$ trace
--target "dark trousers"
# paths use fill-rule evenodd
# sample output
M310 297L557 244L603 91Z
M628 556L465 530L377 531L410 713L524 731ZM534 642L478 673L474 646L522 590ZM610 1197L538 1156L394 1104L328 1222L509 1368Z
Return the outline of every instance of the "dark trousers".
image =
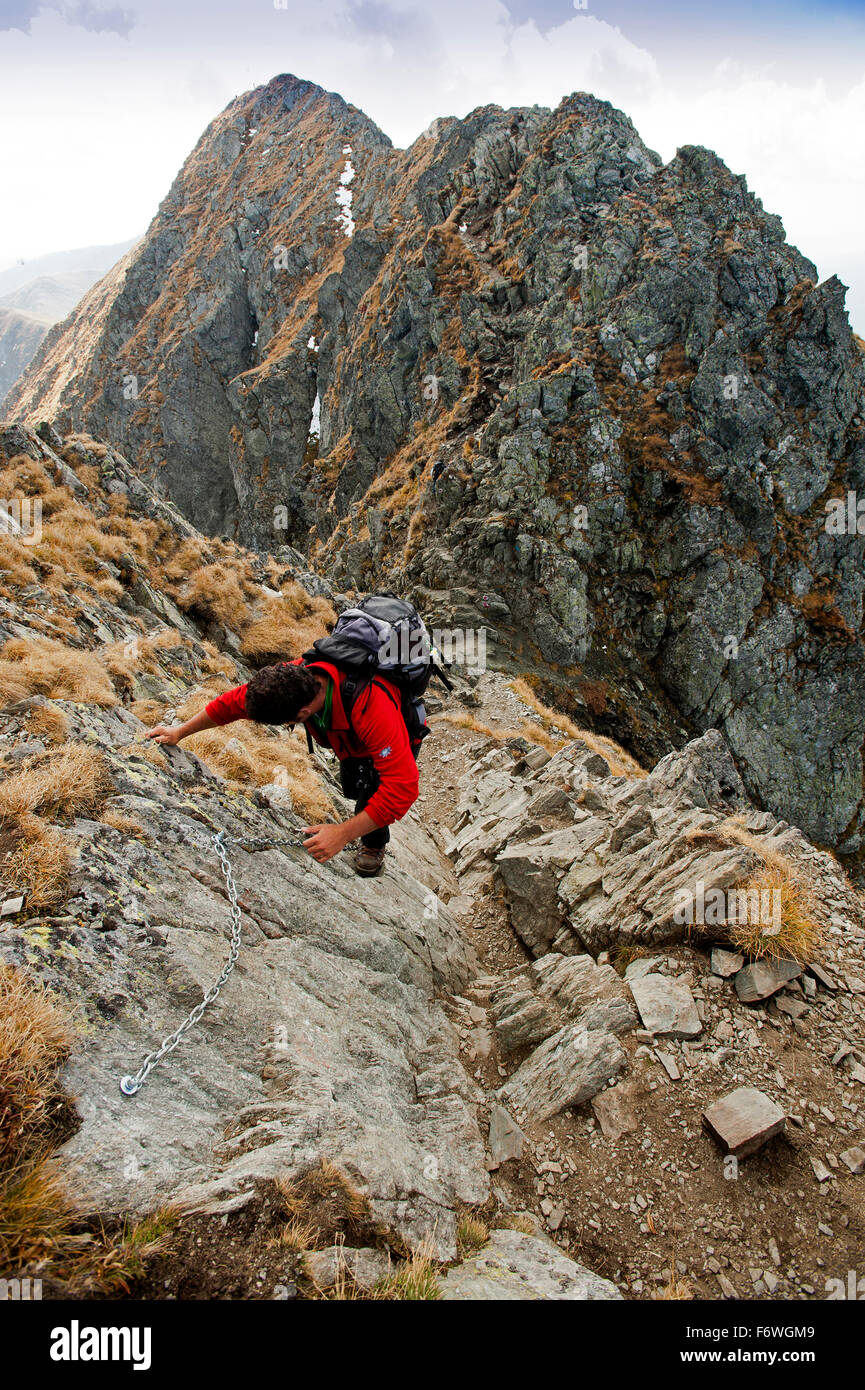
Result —
M343 790L347 797L355 800L355 814L364 810L380 785L380 778L371 758L346 758L340 762L340 777ZM363 835L360 840L365 847L375 850L382 849L390 840L390 828L386 826ZM412 748L413 755L417 761L417 748Z

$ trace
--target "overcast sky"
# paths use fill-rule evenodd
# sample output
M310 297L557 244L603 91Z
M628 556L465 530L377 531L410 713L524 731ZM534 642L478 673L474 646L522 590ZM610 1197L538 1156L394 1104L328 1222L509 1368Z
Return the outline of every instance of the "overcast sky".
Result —
M137 0L0 0L0 165L5 207L0 223L0 267L52 251L124 240L145 229L181 163L210 119L234 96L286 71L338 92L372 117L397 145L406 146L438 115L463 115L482 103L554 105L572 90L591 90L630 114L645 141L666 160L685 142L710 145L784 221L788 236L816 263L822 279L835 272L847 285L852 326L865 335L865 0L589 0L579 9L569 0Z

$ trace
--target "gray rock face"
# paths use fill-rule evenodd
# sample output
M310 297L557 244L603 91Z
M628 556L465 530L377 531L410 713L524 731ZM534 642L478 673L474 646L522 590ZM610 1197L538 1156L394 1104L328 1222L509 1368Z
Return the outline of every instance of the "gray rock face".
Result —
M618 1035L637 1026L637 1018L620 978L610 966L599 966L587 955L568 957L549 952L527 968L511 972L492 992L491 1001L497 1035L503 1050L508 1051L538 1043L568 1023L576 1030L605 1029Z
M102 753L111 785L98 811L121 816L121 828L86 817L56 826L72 853L71 881L61 911L32 915L26 902L2 919L0 958L35 974L73 1006L81 1024L64 1076L82 1123L58 1157L63 1172L74 1171L75 1191L97 1211L144 1211L172 1200L211 1210L243 1205L261 1179L291 1179L325 1158L337 1163L367 1196L376 1219L411 1243L426 1239L446 1260L455 1256L455 1208L485 1201L490 1187L476 1111L478 1092L459 1062L459 1038L437 1001L442 994L460 992L478 971L475 956L443 901L430 913L430 890L440 887L441 853L411 811L395 828L386 872L376 880L358 879L346 853L321 866L300 849L277 847L256 852L230 846L242 919L239 959L217 999L133 1098L122 1095L118 1084L181 1023L217 978L229 952L230 905L212 838L216 832L271 841L297 836L302 821L285 789L226 783L186 746L159 749L142 741L145 727L120 700L102 709L85 690L79 702L33 694L5 704L0 714L1 745L40 755L27 723L33 711L66 718L66 739ZM187 697L213 660L194 625L154 586L142 589L131 558L124 585L66 607L62 635L73 671L85 657L96 666L146 633L155 643L147 680L162 688L165 704ZM175 531L179 542L197 535L169 503L155 497L114 450L101 459L102 480L125 497L132 519ZM56 437L17 426L0 432L2 459L25 453L84 503L105 508L55 451ZM53 631L50 596L32 584L2 603L0 643ZM132 676L117 677L128 698L141 695ZM18 757L0 775L28 766ZM0 891L0 905L21 895ZM117 697L107 681L105 702Z
M485 755L470 770L450 854L458 874L468 886L494 874L509 904L512 926L541 964L545 956L579 958L617 948L659 948L693 936L706 942L727 942L733 925L731 897L763 863L763 857L779 852L818 889L816 899L829 927L831 912L865 925L862 903L831 856L812 847L799 831L749 806L718 731L711 731L660 763L648 777L606 775L575 796L573 786L583 786L588 750L579 740L561 749L539 772L522 767L505 748ZM499 998L499 1034L506 1047L537 1042L551 1030L550 1004L539 997L531 977L517 971ZM563 828L548 831L528 820L527 808L551 789L561 790L569 803ZM626 968L628 983L655 969L658 961L639 957ZM736 836L743 826L753 837L744 845ZM709 907L720 900L718 913Z
M545 1237L507 1229L492 1231L488 1242L478 1254L451 1270L440 1279L441 1296L444 1301L579 1301L616 1300L622 1298L616 1286L573 1261Z
M99 1208L143 1210L171 1199L204 1207L249 1194L258 1179L294 1176L320 1159L335 1156L366 1194L379 1218L414 1241L427 1235L446 1258L454 1257L455 1201L483 1202L488 1189L484 1147L475 1116L473 1087L458 1062L458 1041L432 996L436 988L460 989L476 966L446 908L425 919L424 858L433 858L417 824L407 820L394 832L394 860L380 880L361 881L343 858L319 867L301 851L275 849L255 854L232 849L244 922L240 959L218 1000L133 1099L121 1095L118 1082L180 1022L219 973L227 952L228 906L209 827L266 839L297 832L298 818L223 794L211 776L204 824L183 788L201 772L160 768L129 755L142 727L132 714L70 706L67 711L80 735L108 749L115 788L108 807L135 816L146 837L127 841L95 821L75 822L79 864L67 911L83 921L78 927L6 927L0 945L4 961L35 962L49 985L85 1007L90 1026L71 1056L65 1079L82 1115L81 1127L59 1156Z
M862 769L865 698L861 578L865 549L854 509L865 484L865 366L844 314L844 287L834 278L818 285L816 267L785 240L782 226L711 151L687 145L665 166L621 112L585 93L566 97L557 109L485 107L462 120L440 120L405 153L341 98L286 74L236 100L212 123L179 174L144 241L45 342L9 401L17 419L46 415L122 444L197 523L267 547L314 538L342 587L444 587L454 581L492 595L488 616L530 636L551 668L580 666L580 678L558 677L577 710L614 691L614 720L649 762L703 730L719 727L755 800L823 842L854 850L863 838ZM335 202L340 186L353 194L349 221ZM853 526L838 517L853 493Z

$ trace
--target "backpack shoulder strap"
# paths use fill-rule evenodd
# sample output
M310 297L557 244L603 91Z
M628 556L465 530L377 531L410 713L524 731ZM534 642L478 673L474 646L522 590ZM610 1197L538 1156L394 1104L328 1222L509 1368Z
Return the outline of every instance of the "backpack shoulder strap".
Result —
M373 677L369 679L347 676L342 683L340 692L345 713L352 731L356 733L352 719L352 711L359 697L365 690L369 691L373 685L382 690L388 697L397 709L401 711L401 704L393 690L383 682Z

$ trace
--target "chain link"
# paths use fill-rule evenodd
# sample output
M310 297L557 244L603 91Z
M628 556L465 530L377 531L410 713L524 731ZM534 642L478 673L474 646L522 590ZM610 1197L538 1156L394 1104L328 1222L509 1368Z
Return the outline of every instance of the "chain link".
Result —
M120 1089L124 1095L131 1096L137 1093L161 1059L175 1049L192 1027L198 1022L208 1006L216 999L232 971L237 960L241 942L241 915L234 876L227 850L228 845L240 846L254 851L281 847L304 848L303 838L261 839L246 838L228 839L223 831L211 836L225 882L231 911L231 937L228 957L219 976L200 1002L174 1032L165 1038L158 1049L147 1056L135 1075L126 1075L121 1078Z

